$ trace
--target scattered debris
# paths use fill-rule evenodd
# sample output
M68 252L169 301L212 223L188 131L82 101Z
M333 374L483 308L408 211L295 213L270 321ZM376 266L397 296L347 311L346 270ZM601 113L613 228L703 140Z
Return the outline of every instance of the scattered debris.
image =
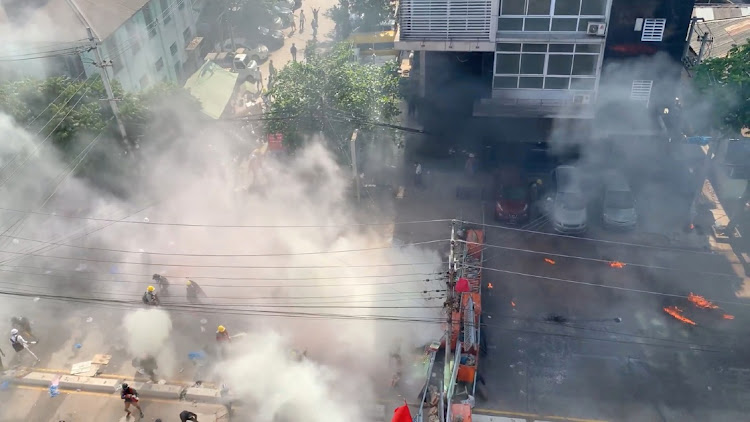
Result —
M691 292L688 297L688 300L696 306L700 308L707 309L718 309L718 306L709 301L702 296L696 295Z
M549 258L544 258L544 261L549 264L553 265L557 264L555 263L557 262Z
M626 264L622 262L617 261L613 261L609 263L609 266L613 268L624 268Z
M143 221L147 223L151 222L150 221L148 217L144 217Z
M93 318L91 317L87 317L85 321L88 323L91 323L93 320Z
M724 314L723 317L723 319L732 320L736 318L732 315L728 314Z

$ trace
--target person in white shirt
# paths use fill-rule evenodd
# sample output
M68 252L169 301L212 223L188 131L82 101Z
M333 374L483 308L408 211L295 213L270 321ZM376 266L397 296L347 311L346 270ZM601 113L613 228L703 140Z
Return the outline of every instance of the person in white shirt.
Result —
M11 329L11 336L10 338L11 344L15 351L18 352L24 349L28 343L19 333L18 329Z

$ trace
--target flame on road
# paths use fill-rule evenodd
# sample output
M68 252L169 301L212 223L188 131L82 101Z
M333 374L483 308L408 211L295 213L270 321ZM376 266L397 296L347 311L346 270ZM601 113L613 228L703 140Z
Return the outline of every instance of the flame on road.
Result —
M512 308L513 307L517 306L516 305L514 301L511 301Z
M609 266L613 268L623 268L626 264L622 262L617 261L613 261L609 263Z
M732 315L728 314L724 314L723 317L725 319L729 320L733 320L735 317Z
M676 319L690 325L696 325L696 323L682 315L682 310L676 306L669 306L663 308L665 312L672 316Z
M487 287L489 289L493 289L493 284L488 282Z
M688 300L696 306L700 308L707 309L718 309L718 306L709 301L702 296L696 295L691 292L688 297Z
M544 261L549 264L554 265L557 263L553 260L549 258L544 258Z

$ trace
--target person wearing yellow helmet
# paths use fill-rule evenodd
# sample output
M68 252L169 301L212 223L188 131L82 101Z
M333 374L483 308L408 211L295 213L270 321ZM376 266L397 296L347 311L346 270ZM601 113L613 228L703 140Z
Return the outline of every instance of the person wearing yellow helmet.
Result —
M146 304L150 306L160 306L160 300L157 295L155 291L155 286L148 286L147 290L142 297L142 301Z
M224 326L223 325L219 325L217 329L216 336L216 341L220 343L227 343L231 342L231 338L228 332Z

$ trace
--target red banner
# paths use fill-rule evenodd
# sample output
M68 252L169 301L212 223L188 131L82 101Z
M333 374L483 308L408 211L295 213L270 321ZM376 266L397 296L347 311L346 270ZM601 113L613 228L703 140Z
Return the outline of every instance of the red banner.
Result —
M268 149L272 151L284 150L283 143L283 134L278 133L274 134L267 134L268 145Z

